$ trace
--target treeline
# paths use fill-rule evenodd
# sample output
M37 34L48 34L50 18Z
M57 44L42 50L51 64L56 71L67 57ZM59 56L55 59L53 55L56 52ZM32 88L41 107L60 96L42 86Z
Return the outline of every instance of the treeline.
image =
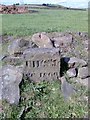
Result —
M67 10L82 10L82 11L85 11L86 9L83 9L83 8L70 8L70 7L66 7L61 5L49 4L48 3L47 4L45 3L37 5L35 4L35 6L38 6L39 7L39 6L43 6L47 8L56 8L56 9L67 9ZM18 6L18 5L22 5L20 3L17 3L13 5L17 5ZM32 5L32 4L23 4L23 5ZM34 5L34 4L33 5Z

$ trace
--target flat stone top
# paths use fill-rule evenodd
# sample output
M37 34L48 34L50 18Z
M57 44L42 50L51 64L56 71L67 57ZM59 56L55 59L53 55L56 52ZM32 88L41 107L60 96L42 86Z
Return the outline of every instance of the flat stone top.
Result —
M25 50L23 54L23 55L27 54L31 54L29 53L34 54L43 54L48 53L52 54L59 53L59 48L31 48L26 50Z

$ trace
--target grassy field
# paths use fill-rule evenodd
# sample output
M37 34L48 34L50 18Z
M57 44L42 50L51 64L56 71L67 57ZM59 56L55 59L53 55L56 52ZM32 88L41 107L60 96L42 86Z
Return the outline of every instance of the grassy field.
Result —
M29 14L31 13L26 14L10 15L2 15L2 27L3 25L2 31L4 35L8 35L21 36L27 36L32 34L36 32L43 32L41 31L49 32L53 32L70 31L82 31L80 32L84 31L87 32L88 30L88 13L87 11L83 11L67 10L54 10L40 9L36 9L40 12L36 13Z
M84 102L83 96L87 96L87 89L81 85L76 84L77 89L81 91L75 95L71 101L65 101L62 94L60 90L61 86L59 81L54 81L51 83L46 82L42 82L38 84L30 83L28 80L24 79L24 84L20 85L21 99L20 104L17 106L10 105L4 101L3 104L5 106L4 109L5 113L3 114L3 118L11 118L14 120L18 118L18 119L27 118L74 118L72 117L80 118L84 117L87 114L88 110L88 105L85 100ZM56 10L38 9L38 13L29 14L9 15L2 15L2 31L3 35L23 36L29 36L33 34L33 33L45 31L46 32L52 32L71 31L75 31L88 32L88 12L86 11L65 10ZM7 48L5 43L3 46L3 52L6 52ZM0 32L1 34L1 30L0 28Z

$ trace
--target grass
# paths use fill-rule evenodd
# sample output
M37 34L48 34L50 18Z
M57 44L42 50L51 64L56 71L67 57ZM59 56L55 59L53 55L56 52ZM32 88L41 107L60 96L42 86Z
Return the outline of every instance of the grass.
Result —
M83 96L81 95L76 96L70 101L64 101L63 95L62 94L60 90L60 85L59 81L54 81L50 83L45 81L38 84L31 83L26 80L22 86L21 87L21 101L19 105L17 106L7 105L9 104L4 101L3 103L6 107L4 108L5 114L4 118L20 119L31 118L72 118L77 117L75 118L80 118L84 117L85 113L85 111L88 111L87 103L84 102L79 100L79 97Z
M30 13L26 14L10 15L2 15L2 33L5 35L23 36L28 36L33 34L33 33L45 31L46 32L53 32L70 31L78 31L85 32L83 31L87 32L88 30L88 13L87 11L83 11L67 10L52 10L42 9L38 9L39 12L31 14Z
M3 101L3 105L4 113L2 114L4 119L8 118L12 118L14 120L18 118L20 119L25 118L73 118L73 117L80 118L84 117L85 115L88 111L88 104L80 98L83 97L83 93L85 92L84 96L85 94L86 96L85 88L80 85L77 85L77 87L80 91L80 93L75 96L72 97L74 98L70 101L64 101L64 99L60 89L61 85L59 81L54 81L50 83L45 81L37 84L32 83L25 79L24 78L23 84L20 85L21 98L20 102L18 106L10 105L5 101ZM2 32L4 36L5 35L22 36L29 36L33 34L33 33L45 31L46 32L53 32L74 31L87 32L88 30L88 22L87 24L88 19L88 15L87 11L64 10L56 10L38 9L39 13L29 14L9 15L2 15L2 27L3 25L2 31L0 29L0 33ZM3 53L4 54L7 52L7 48L8 44L4 43L2 47ZM1 54L1 50L0 48L0 52Z

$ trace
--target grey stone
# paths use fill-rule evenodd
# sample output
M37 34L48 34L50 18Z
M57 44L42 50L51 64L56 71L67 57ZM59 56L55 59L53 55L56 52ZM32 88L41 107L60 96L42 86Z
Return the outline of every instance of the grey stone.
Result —
M76 69L74 68L69 69L67 72L66 72L68 76L69 77L76 77L77 73L76 74Z
M11 56L8 56L4 57L2 61L6 64L15 65L15 66L24 64L23 61L24 61L22 56L20 57Z
M76 82L77 83L85 86L88 87L89 83L88 85L90 77L89 78L85 78L85 79L80 78L76 77L78 78L72 78L71 80Z
M46 33L37 33L32 36L32 41L40 48L53 48L53 44L52 43L47 35L44 34Z
M68 34L64 36L61 36L54 38L53 39L55 47L61 47L70 45L72 42L72 35Z
M20 51L20 48L18 44L18 40L16 40L12 42L8 47L8 53L11 55L15 55L13 54L17 52Z
M29 42L29 48L38 48L38 47L34 42L30 41Z
M66 78L64 76L60 78L61 82L61 90L65 100L66 100L70 99L73 94L75 94L75 89L71 84L67 82Z
M81 67L83 68L79 68L78 71L78 77L83 78L81 79L86 78L89 76L90 76L88 71L88 67Z
M24 70L26 74L27 74L31 81L32 80L36 82L46 80L50 81L53 80L57 80L60 76L60 54L59 49L55 48L51 49L53 48L33 48L35 49L31 49L24 51L23 55L26 65L25 70Z
M83 85L88 87L88 81L90 78L86 78L84 79L80 79L79 83L81 83Z
M14 66L8 65L4 66L3 66L1 70L0 68L0 99L5 99L6 100L11 104L18 104L20 96L19 85L22 79L22 75L23 69L22 70Z
M8 47L8 51L10 55L14 55L14 53L19 53L17 52L22 53L22 51L23 51L29 47L29 41L27 41L23 39L16 39L18 40L14 40Z
M20 48L24 47L27 46L25 47L29 46L29 41L27 41L23 39L22 39L18 41L18 44Z
M68 62L69 67L75 67L82 66L80 67L85 66L87 65L87 62L82 59L77 58L75 57L71 57L69 61Z

